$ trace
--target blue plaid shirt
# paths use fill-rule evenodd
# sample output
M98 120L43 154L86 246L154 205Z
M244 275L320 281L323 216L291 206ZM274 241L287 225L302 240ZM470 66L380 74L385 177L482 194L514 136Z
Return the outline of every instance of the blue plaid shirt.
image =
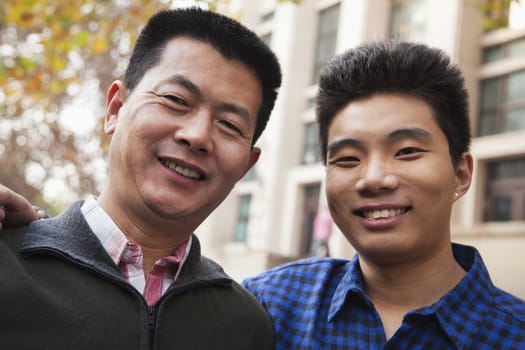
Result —
M436 303L407 313L399 330L387 342L379 316L370 300L364 292L363 279L357 256L351 261L336 259L308 259L275 268L256 277L243 281L244 286L253 293L266 308L273 320L276 333L276 348L284 350L331 349L462 349L482 350L525 349L525 302L495 287L477 250L471 247L454 244L453 249L456 260L467 272L463 280Z

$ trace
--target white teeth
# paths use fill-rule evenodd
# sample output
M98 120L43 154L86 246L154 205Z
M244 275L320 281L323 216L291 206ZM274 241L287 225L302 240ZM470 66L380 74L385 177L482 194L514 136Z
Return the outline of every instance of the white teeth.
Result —
M192 169L186 168L180 165L175 163L168 160L162 160L163 164L169 168L173 170L179 174L183 175L183 176L195 179L200 179L200 176L201 177L199 173Z
M400 215L404 211L401 209L383 209L379 210L374 210L366 211L364 214L366 218L377 220L378 219L382 219L396 216Z

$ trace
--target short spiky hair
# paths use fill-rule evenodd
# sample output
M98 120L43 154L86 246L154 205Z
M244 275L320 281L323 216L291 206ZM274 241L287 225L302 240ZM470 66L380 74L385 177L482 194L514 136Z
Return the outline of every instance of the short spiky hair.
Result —
M262 104L259 109L257 121L253 139L253 144L257 140L266 126L277 96L277 91L281 83L281 75L280 66L276 57L266 44L254 33L239 23L232 19L222 15L197 8L188 8L162 11L153 16L142 31L133 50L125 75L125 84L127 89L133 90L148 70L159 62L167 42L176 37L185 36L211 45L226 58L240 61L255 73L260 82L262 90Z
M451 63L449 58L443 51L420 44L390 40L382 42L375 42L364 44L333 58L321 72L317 102L317 120L319 124L319 134L322 156L326 163L328 129L335 115L351 102L381 93L393 93L406 94L420 99L429 105L438 124L448 140L451 158L455 167L464 152L468 151L471 137L468 113L468 96L464 86L464 80L459 68Z

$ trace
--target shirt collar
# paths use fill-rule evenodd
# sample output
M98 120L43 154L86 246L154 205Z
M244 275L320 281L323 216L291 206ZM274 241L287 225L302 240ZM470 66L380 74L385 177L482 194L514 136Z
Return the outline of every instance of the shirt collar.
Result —
M442 328L447 334L450 339L459 349L468 348L488 314L493 302L494 285L490 279L489 274L479 253L475 248L458 244L453 244L453 251L455 259L467 273L457 286L444 295L441 299L433 305L416 311L422 314L434 314Z
M356 254L347 266L349 267L346 272L338 284L334 293L328 314L328 321L331 322L343 308L345 303L349 297L349 294L353 293L357 296L361 296L368 301L368 298L365 296L363 278L357 254Z
M434 315L443 329L458 348L468 348L468 346L486 317L492 304L494 288L484 263L479 253L475 248L458 244L452 244L454 257L467 273L457 286L444 295L438 302L431 306L410 312L422 315ZM328 315L328 321L331 322L341 311L350 298L360 298L372 308L372 305L365 293L362 273L357 253L350 263L346 272L335 290ZM346 311L352 309L347 307ZM465 324L470 325L465 328Z
M116 265L117 265L123 260L129 261L137 252L136 245L128 240L127 238L102 207L98 203L94 196L89 196L82 205L81 211L86 221L93 232ZM164 258L166 262L180 263L180 265L176 275L177 277L188 255L191 247L192 237L191 237L173 251L172 255ZM139 248L140 259L137 263L141 264L142 254Z

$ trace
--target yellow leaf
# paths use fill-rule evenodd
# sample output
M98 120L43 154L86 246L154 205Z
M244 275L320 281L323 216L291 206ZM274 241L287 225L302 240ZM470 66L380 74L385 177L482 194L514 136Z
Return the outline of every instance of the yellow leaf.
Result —
M108 49L108 44L106 39L100 36L96 38L93 45L92 50L93 53L98 54L106 52Z
M50 85L51 92L56 95L60 93L63 89L62 88L62 84L55 80L53 80Z

